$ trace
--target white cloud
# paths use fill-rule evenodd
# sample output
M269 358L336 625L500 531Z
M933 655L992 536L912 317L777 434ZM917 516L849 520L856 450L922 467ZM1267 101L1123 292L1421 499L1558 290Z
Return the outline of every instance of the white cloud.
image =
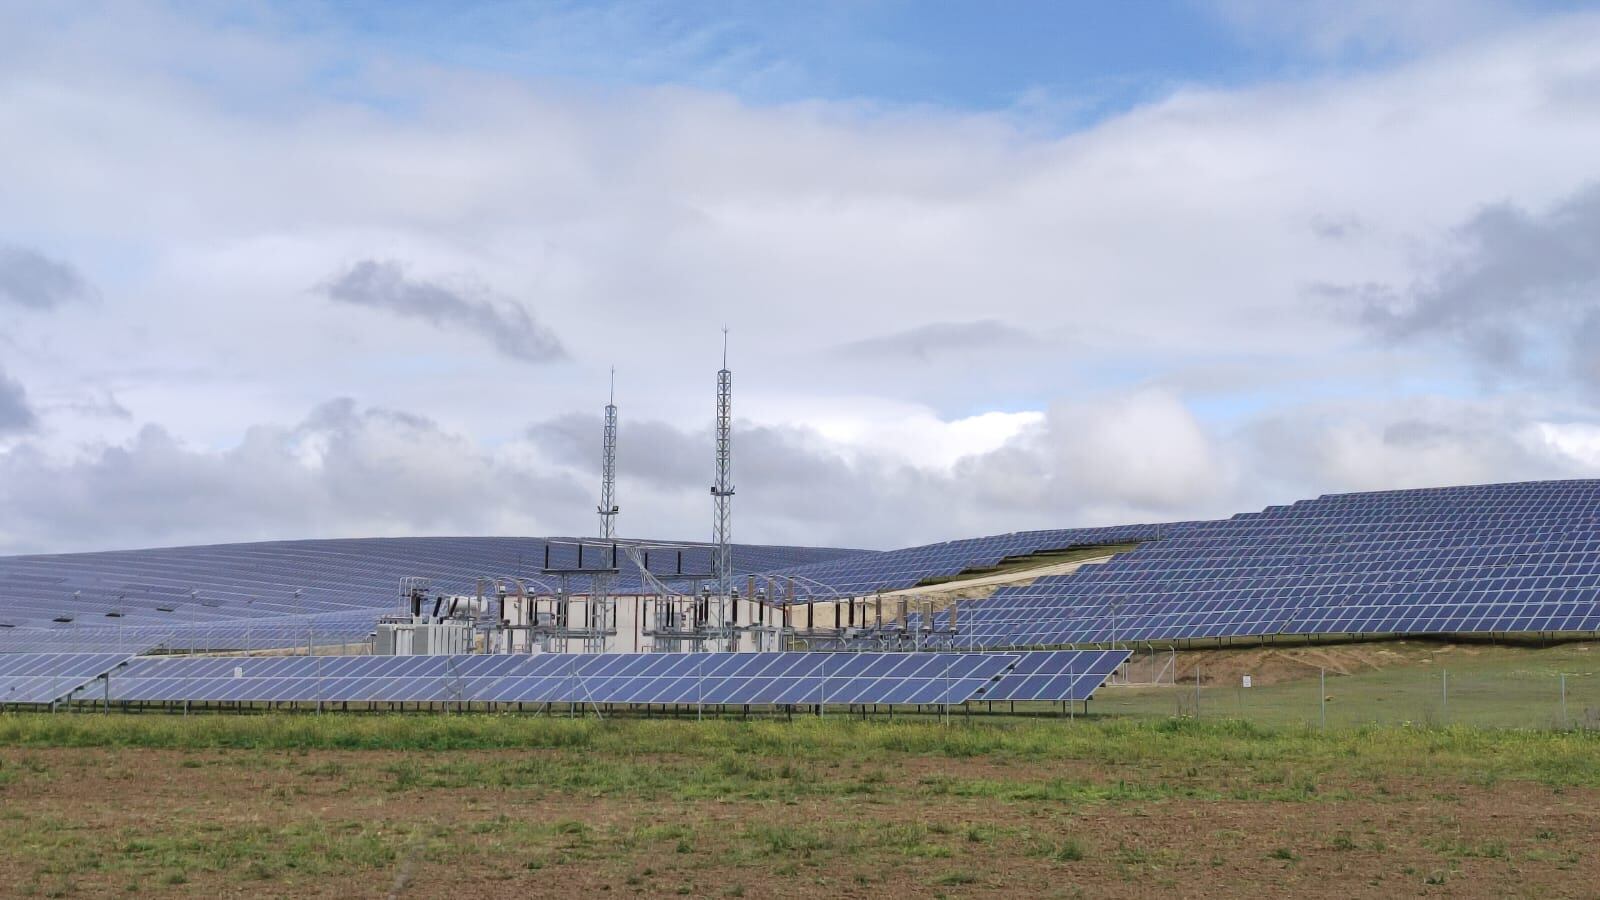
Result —
M299 537L461 533L548 533L562 518L554 510L577 507L588 499L565 474L529 471L511 455L487 451L421 417L389 410L362 408L343 398L321 405L293 426L261 425L248 429L239 445L218 451L190 446L160 426L146 426L128 442L89 448L73 460L54 459L26 443L0 457L0 500L8 512L0 528L0 551L60 550Z
M1564 462L1573 469L1591 473L1600 470L1600 425L1585 423L1540 422L1531 426L1529 439L1538 448L1562 457Z
M1319 284L1406 284L1433 271L1451 230L1493 203L1548 210L1592 181L1600 149L1600 18L1579 15L1454 42L1392 69L1226 90L1191 86L1078 134L1050 136L1006 116L820 102L754 108L728 96L683 88L587 91L356 50L319 36L211 27L169 10L122 5L71 17L0 11L0 178L0 208L40 235L5 235L8 243L51 247L94 275L99 304L67 304L6 326L7 374L38 406L39 428L4 455L8 476L48 485L67 502L4 507L0 530L38 542L123 544L153 539L429 529L429 521L339 477L419 485L423 507L453 510L439 522L474 532L584 522L589 470L524 437L529 426L603 404L606 368L617 363L624 418L698 435L708 424L721 325L733 327L740 459L741 538L882 545L987 530L1221 513L1320 490L1450 476L1470 480L1572 469L1511 439L1535 421L1597 422L1588 397L1536 419L1458 373L1450 353L1419 347L1394 394L1474 393L1481 424L1441 436L1370 400L1372 335L1311 290ZM423 273L470 273L500 297L528 298L570 359L541 368L511 365L481 337L502 327L479 317L466 341L430 322L329 303L311 287L365 259L401 259ZM663 476L635 484L629 521L699 533L710 456L681 441ZM427 417L429 428L370 422L353 431L289 425L331 395ZM192 532L157 532L143 507L163 484L192 501ZM128 418L74 415L62 399L115 396ZM1334 422L1300 418L1296 396L1344 402ZM952 323L987 324L981 348L951 349ZM622 472L642 471L657 446L625 447ZM231 484L257 452L259 494ZM362 465L340 469L331 434ZM1261 401L1288 372L1294 389ZM864 337L867 352L836 353Z
M768 418L759 407L750 418L771 426L802 423L830 444L834 451L849 456L876 454L929 470L948 470L963 458L996 450L1027 429L1044 420L1042 411L990 412L947 420L925 407L869 397L850 397L813 400L793 396L782 399L784 416Z

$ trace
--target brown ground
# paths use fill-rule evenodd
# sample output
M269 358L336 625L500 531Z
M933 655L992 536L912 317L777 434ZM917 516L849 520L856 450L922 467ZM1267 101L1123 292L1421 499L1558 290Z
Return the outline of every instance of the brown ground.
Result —
M1508 654L1525 654L1532 660L1539 651L1528 648L1515 648L1409 640L1301 646L1289 645L1191 650L1177 653L1174 661L1167 650L1135 649L1128 680L1133 683L1149 683L1159 675L1160 683L1170 683L1175 668L1178 682L1193 683L1198 669L1204 685L1237 685L1242 674L1251 674L1256 687L1317 678L1322 668L1330 678L1397 668L1439 666L1458 668L1471 665L1478 657L1508 658ZM1567 651L1583 649L1585 645L1564 645Z
M1315 677L1320 669L1325 668L1329 676L1347 675L1416 663L1421 654L1431 653L1432 649L1420 644L1352 644L1303 647L1229 649L1179 654L1177 668L1179 681L1193 682L1197 665L1206 684L1236 684L1242 674L1251 673L1255 684L1262 686Z
M1596 896L1593 836L1600 828L1600 791L1522 783L1475 784L1472 773L1448 773L1427 782L1395 778L1371 784L1325 776L1301 789L1293 772L1270 773L1222 765L1199 769L910 757L891 769L869 761L842 763L814 777L859 782L861 793L768 800L679 797L644 803L616 791L588 792L516 783L499 787L429 782L463 764L506 770L532 754L487 750L441 757L374 751L260 752L0 748L0 835L0 892L5 896L100 896L131 893L218 897L589 897L598 895L792 897L1010 896L1191 897ZM1115 799L959 796L936 789L955 780L1045 785L1084 780L1112 792L1141 784L1245 799L1120 796ZM422 768L409 782L395 773L413 763ZM815 840L784 843L797 832Z

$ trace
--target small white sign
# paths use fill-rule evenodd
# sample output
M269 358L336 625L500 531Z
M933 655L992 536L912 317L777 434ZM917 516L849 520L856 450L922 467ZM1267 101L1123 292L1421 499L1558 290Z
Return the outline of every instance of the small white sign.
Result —
M1242 688L1248 688L1252 687L1252 676L1248 674L1242 676Z
M243 678L243 671L242 667L235 667L233 671L233 677L238 678Z

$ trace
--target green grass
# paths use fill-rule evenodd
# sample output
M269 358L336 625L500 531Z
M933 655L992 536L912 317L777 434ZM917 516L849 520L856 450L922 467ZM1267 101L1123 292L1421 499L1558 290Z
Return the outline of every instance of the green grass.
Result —
M988 718L952 722L828 719L694 721L469 715L104 716L31 714L0 715L0 813L10 838L0 860L20 872L15 892L42 895L129 892L293 895L344 877L346 887L384 888L416 871L432 885L465 866L483 877L574 887L585 877L631 892L739 896L741 884L781 884L785 893L836 891L851 883L995 888L1022 868L1069 880L1092 877L1159 887L1164 881L1270 859L1273 878L1304 878L1326 854L1377 853L1416 870L1407 883L1488 864L1536 866L1577 876L1588 858L1572 821L1521 820L1515 830L1462 829L1454 796L1546 785L1550 793L1600 787L1600 738L1587 733L1436 727L1271 727L1234 721ZM94 791L174 776L221 791L213 796L177 795L154 816L56 802L80 778L96 778ZM1366 816L1393 806L1437 809L1432 831L1389 835L1405 854L1388 851L1374 830L1289 832L1275 827L1282 820L1358 822L1331 814L1353 799ZM1166 842L1141 826L1221 805L1259 825ZM1127 829L1096 828L1093 820L1123 816Z
M1304 677L1273 685L1244 688L1231 679L1225 684L1208 681L1199 690L1198 711L1194 683L1155 687L1110 687L1099 691L1090 706L1097 715L1149 719L1169 718L1176 715L1239 719L1276 727L1319 724L1324 714L1330 726L1347 727L1372 724L1418 727L1462 725L1492 728L1561 729L1575 727L1600 728L1600 646L1582 643L1543 648L1432 645L1413 641L1372 647L1393 647L1405 653L1399 663L1379 670L1342 675L1329 671L1323 696L1315 667L1306 669ZM1561 675L1567 675L1565 715L1561 703Z
M1279 798L1315 795L1319 773L1361 774L1454 772L1477 783L1519 778L1553 784L1600 785L1600 738L1592 733L1440 727L1275 727L1231 720L1030 719L994 717L949 723L819 718L738 721L610 720L473 715L427 717L402 715L110 716L18 713L0 715L0 748L82 747L193 750L371 750L416 751L486 750L553 751L523 755L511 762L429 755L384 764L383 771L396 790L476 784L548 784L568 789L647 794L670 789L689 797L710 796L730 785L768 785L774 795L836 790L869 795L884 788L871 770L846 778L814 779L811 763L880 760L902 755L1032 761L1073 760L1116 765L1169 765L1177 776L1218 764L1248 770L1255 789ZM931 778L922 785L928 793L1025 799L1135 801L1177 796L1206 799L1211 789L1168 777L1157 784ZM37 766L11 760L1 769L7 779L51 777ZM311 773L335 777L345 772L338 762L319 760Z

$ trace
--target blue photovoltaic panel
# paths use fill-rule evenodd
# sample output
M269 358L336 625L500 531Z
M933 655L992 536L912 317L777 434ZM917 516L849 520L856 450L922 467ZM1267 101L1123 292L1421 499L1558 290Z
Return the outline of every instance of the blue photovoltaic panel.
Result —
M395 609L401 577L418 576L430 579L436 592L471 595L480 576L514 576L537 581L549 545L553 567L578 565L573 538L514 538L435 537L290 541L0 558L0 633L28 629L64 630L68 628L170 626L357 611L370 615ZM737 573L756 572L854 555L874 555L868 551L736 544L733 551ZM653 553L649 563L653 572L709 572L711 549L707 544L683 544L680 551ZM637 589L638 577L625 555L619 552L618 592ZM588 541L584 565L592 567L603 562L596 542Z
M1009 655L922 653L755 653L747 654L648 654L544 657L548 662L517 672L477 699L514 702L565 702L573 698L583 702L643 704L919 704L962 703L1010 663Z
M1014 533L882 553L736 546L737 571L793 574L800 597L858 596L994 565L1007 557L1093 544L1140 541L1140 546L1103 564L1000 589L990 598L963 605L954 647L985 650L1307 636L1350 636L1600 632L1600 480L1575 480L1330 495L1218 521ZM474 575L532 573L543 563L544 539L425 538L290 542L0 559L0 653L74 649L134 652L156 649L208 651L303 646L310 614L310 643L323 646L364 640L377 613L391 609L401 575L432 577L439 591L471 594ZM684 569L709 568L709 552L703 545L685 551ZM676 568L676 553L651 558L652 569ZM575 563L567 545L554 551L557 564Z
M66 697L87 683L101 676L127 660L126 654L80 653L20 653L0 656L0 704L48 704Z
M218 652L312 646L325 647L365 642L375 628L376 612L360 611L300 617L276 617L165 626L100 626L42 629L0 629L0 654L54 651L61 652L116 652L129 655L151 652Z
M1600 480L1583 480L1473 486L1326 496L1215 522L1188 523L1107 563L997 591L991 598L963 607L956 645L979 649L1268 637L1278 635L1358 636L1487 633L1593 633L1600 629Z
M992 685L984 689L978 699L1005 701L1086 701L1132 653L1126 650L1106 650L1102 651L1037 651L1018 654L1018 660L1011 670Z
M848 597L913 587L930 579L954 576L968 570L992 567L1007 558L1078 547L1160 539L1185 523L1173 525L1139 525L1018 532L841 558L778 570L771 574L796 578L796 594L802 598Z
M859 704L957 704L965 702L1017 660L1014 654L857 653L662 654L573 654L388 657L262 657L154 658L137 660L111 678L110 697L113 701L160 702L481 702L718 705Z

